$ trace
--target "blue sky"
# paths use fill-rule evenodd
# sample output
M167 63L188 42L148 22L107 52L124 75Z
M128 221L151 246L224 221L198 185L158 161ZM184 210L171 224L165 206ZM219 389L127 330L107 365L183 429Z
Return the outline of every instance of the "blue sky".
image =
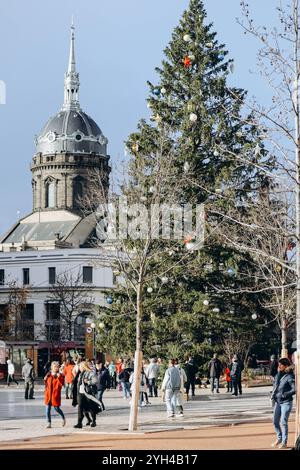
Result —
M32 211L30 162L35 150L34 139L50 116L59 111L63 101L63 76L67 66L71 17L74 13L76 32L76 59L81 82L80 100L83 110L93 117L109 140L109 152L113 160L118 155L123 156L125 138L134 130L139 119L148 116L146 100L148 90L146 80L155 80L154 67L160 64L163 49L169 41L172 32L189 0L87 0L83 2L79 0L9 0L0 0L0 79L5 81L7 89L7 105L0 105L0 161L0 234L16 221L18 210L22 216ZM254 40L245 36L235 20L241 13L239 0L204 0L209 20L213 22L220 41L225 43L236 64L235 72L231 78L233 84L243 87L263 101L268 95L266 87L257 74L250 74L249 69L255 69L257 46ZM247 0L259 22L275 23L274 12L275 2L254 0Z

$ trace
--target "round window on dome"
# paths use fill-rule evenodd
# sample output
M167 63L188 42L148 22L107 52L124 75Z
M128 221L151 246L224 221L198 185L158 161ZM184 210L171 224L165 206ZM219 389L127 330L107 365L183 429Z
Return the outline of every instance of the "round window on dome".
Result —
M81 141L82 139L82 135L80 134L76 134L75 138L77 141Z
M49 132L47 136L48 140L50 143L54 142L54 141L56 137L54 132Z

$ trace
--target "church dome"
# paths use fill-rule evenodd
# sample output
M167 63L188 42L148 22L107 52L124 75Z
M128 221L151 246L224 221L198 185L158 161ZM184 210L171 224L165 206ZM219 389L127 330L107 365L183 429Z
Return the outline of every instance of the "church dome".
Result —
M54 116L49 119L36 140L37 153L50 154L57 152L86 153L93 153L106 155L107 140L94 120L80 109L63 109Z
M107 156L107 140L94 120L81 110L79 99L79 86L80 88L79 74L76 70L75 51L74 40L75 42L74 26L72 23L72 28L68 68L64 80L64 103L60 112L50 118L40 133L35 140L37 153L47 154L51 154L59 152L82 153L94 153Z

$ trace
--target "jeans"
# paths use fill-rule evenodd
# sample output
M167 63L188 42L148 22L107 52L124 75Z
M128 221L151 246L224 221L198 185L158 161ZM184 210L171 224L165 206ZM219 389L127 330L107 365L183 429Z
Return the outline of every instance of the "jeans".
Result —
M71 383L66 383L65 385L66 399L72 398L72 394L73 384Z
M291 400L290 402L286 402L281 404L275 403L273 418L273 422L274 426L277 436L278 441L282 442L287 445L288 435L288 421L290 413L292 409L293 403Z
M122 390L123 398L130 398L130 383L128 382L121 382L122 388Z
M26 379L24 384L25 386L25 399L31 399L33 398L34 390L34 381L32 380L26 381Z
M172 416L175 415L177 402L177 398L180 390L166 389L165 393L165 397L167 410L168 415Z
M101 389L103 390L98 390L98 395L97 397L102 406L102 409L105 410L105 408L104 404L102 400L105 389Z
M46 405L46 416L48 423L51 423L51 410L52 406L53 405L50 404ZM65 419L64 414L60 407L54 407L55 411L61 416L63 420Z
M215 388L218 393L219 389L219 378L215 377L211 377L210 380L211 386L211 390L213 393Z
M152 397L154 395L156 398L158 395L158 390L156 384L156 379L154 378L149 378L149 396Z

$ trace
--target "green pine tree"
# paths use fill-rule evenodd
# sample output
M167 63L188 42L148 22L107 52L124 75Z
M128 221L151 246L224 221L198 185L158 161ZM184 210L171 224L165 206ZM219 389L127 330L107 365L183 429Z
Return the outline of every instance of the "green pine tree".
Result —
M246 94L245 90L228 86L228 78L233 69L233 61L229 59L224 44L219 44L211 24L206 24L206 13L201 0L191 0L190 5L172 34L172 39L165 51L165 57L157 71L159 79L157 85L149 82L150 92L148 105L152 113L152 124L143 120L139 123L137 131L130 135L126 144L131 154L128 182L123 189L130 202L136 202L141 198L147 205L153 201L158 185L160 170L156 156L159 152L164 176L168 171L168 178L160 188L159 202L205 203L207 217L207 238L203 250L187 254L183 240L176 244L168 242L161 243L161 250L157 252L157 244L149 248L149 260L145 289L150 285L154 290L154 295L145 295L143 302L143 345L145 353L167 356L176 350L182 357L187 353L194 353L201 363L205 363L214 349L221 348L224 337L231 331L239 333L259 332L260 327L251 320L251 312L261 310L259 296L252 294L235 296L217 293L215 287L228 287L251 286L252 279L243 277L243 270L251 265L251 260L234 249L224 247L215 227L230 208L238 206L244 211L254 202L257 192L271 184L261 167L272 169L272 160L264 148L260 130L252 124L254 118L244 114L243 107ZM154 279L159 273L158 265L168 271L168 282L161 287L160 278ZM134 313L128 301L128 331L132 331ZM119 294L123 296L122 306L126 301L126 295L121 285ZM209 306L202 303L209 299Z

